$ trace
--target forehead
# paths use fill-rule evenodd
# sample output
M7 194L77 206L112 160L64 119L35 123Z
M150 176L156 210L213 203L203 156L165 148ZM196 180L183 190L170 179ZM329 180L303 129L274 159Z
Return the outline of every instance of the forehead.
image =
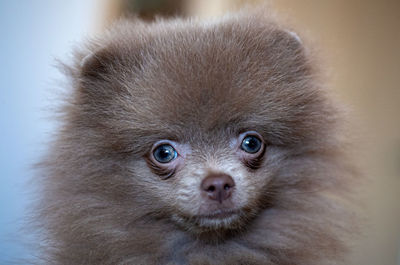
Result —
M198 28L196 32L184 32L177 37L173 38L162 36L152 41L143 53L143 57L140 74L134 77L134 83L129 86L135 96L136 104L141 105L142 110L147 112L150 117L162 123L186 125L198 128L209 129L222 126L245 119L267 104L264 98L268 89L271 71L268 67L268 62L262 60L256 50L247 47L243 42L220 30L216 32Z

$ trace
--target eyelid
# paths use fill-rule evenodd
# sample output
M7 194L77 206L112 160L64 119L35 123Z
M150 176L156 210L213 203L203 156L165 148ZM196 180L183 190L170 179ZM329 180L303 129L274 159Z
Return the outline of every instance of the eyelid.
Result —
M156 162L154 158L147 156L146 155L145 159L150 169L153 173L157 175L162 179L164 180L169 178L175 174L176 168L176 167L171 166L171 165L175 159L169 163L164 164L166 165L162 165L158 162Z
M154 153L155 149L156 149L161 146L165 144L171 145L174 149L179 157L180 153L174 142L169 140L160 140L155 143L154 143L152 148L150 152L152 154Z
M245 132L240 134L238 138L239 142L241 143L244 139L245 138L248 136L255 136L263 143L261 144L265 144L265 142L263 138L258 132L254 131L247 131Z

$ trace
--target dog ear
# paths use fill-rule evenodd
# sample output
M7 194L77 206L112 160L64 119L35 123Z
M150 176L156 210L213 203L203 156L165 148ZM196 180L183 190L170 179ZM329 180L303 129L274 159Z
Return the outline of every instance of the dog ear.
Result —
M130 71L129 69L135 70L140 69L142 53L147 44L149 37L147 32L145 29L146 24L137 19L132 20L120 21L105 32L103 37L97 40L94 40L88 44L88 50L81 57L79 64L80 71L79 78L88 81L94 81L99 80L104 81L109 79L109 76L119 72L123 69Z
M99 50L91 53L85 56L82 60L80 65L81 67L80 72L80 76L83 80L92 81L98 80L102 80L109 74L112 69L113 65L117 65L119 60L118 56L111 51L106 48L103 48Z
M271 32L267 32L260 46L262 56L274 66L270 71L274 71L274 76L280 76L280 80L289 83L303 80L314 73L310 59L311 55L308 49L304 46L303 42L297 34L292 31L289 31L285 29L277 28Z
M285 56L290 55L290 54L293 56L297 55L297 56L302 54L305 52L305 48L301 39L298 34L292 31L291 31L279 29L272 33L274 40L276 41L272 44L279 49L280 49L285 52Z
M99 101L103 102L103 101L108 99L113 94L119 91L121 86L118 85L118 81L124 81L120 78L122 73L118 73L118 70L123 70L126 63L123 57L118 49L109 47L102 47L85 56L80 62L78 66L77 79L78 84L77 89L78 95L84 103L93 104Z
M86 97L90 97L94 94L97 99L106 98L117 92L123 92L124 86L127 82L141 71L142 61L142 46L137 45L137 43L122 43L114 43L101 47L85 56L81 60L78 67L77 77L79 94ZM97 96L101 94L102 97Z

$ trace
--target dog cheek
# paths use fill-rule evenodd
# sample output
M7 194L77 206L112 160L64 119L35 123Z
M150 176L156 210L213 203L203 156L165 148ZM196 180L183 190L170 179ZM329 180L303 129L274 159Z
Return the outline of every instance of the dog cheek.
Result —
M192 170L188 169L184 170L175 176L177 180L174 189L171 194L174 197L171 200L178 211L186 215L192 216L197 214L202 204L202 200L200 188L201 181L204 174L201 170Z

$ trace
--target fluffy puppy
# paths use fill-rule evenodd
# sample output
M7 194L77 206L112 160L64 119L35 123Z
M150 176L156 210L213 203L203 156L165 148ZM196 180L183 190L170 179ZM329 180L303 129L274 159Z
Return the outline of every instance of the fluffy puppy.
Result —
M343 145L338 136L339 112L319 80L314 63L298 36L271 19L259 14L235 14L210 22L174 19L147 24L140 21L120 21L102 38L91 42L75 54L75 62L65 69L71 80L72 97L63 109L64 120L48 155L42 162L42 195L39 218L45 229L46 246L42 259L50 264L272 264L286 265L337 264L343 261L349 214L342 205L349 192L348 180L354 178L353 170L343 152Z

